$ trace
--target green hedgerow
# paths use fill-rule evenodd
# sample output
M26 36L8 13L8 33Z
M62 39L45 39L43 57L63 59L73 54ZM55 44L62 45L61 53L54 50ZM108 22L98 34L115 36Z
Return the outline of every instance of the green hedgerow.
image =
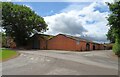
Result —
M113 50L117 56L118 55L120 58L120 39L118 38L116 38L115 45L114 43Z

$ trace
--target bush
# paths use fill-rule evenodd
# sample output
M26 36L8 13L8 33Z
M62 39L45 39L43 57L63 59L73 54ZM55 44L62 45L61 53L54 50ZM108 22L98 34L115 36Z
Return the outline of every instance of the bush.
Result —
M113 50L117 56L118 55L120 58L120 39L116 38L115 45L114 43Z

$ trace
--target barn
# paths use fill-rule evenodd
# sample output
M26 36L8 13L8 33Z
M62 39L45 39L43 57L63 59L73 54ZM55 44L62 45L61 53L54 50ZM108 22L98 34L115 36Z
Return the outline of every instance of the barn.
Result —
M93 50L103 50L104 49L104 45L102 44L97 43L93 42Z
M43 34L39 34L37 33L35 34L31 37L29 42L27 46L23 48L30 49L36 49L47 50L45 49L50 50L62 50L77 51L86 51L97 50L101 50L105 49L105 45L104 44L100 44L95 42L93 42L89 40L84 39L79 37L72 36L64 34L59 34L55 36ZM11 43L11 41L9 42L10 48L16 48L16 44L15 43Z
M41 49L42 50L47 49L47 40L53 37L54 36L42 34L34 34L31 38L30 42L27 48L30 49Z
M42 34L35 34L32 38L31 43L29 48L35 49L39 49L46 50L44 49L53 50L62 50L77 51L86 51L95 50L99 50L104 49L104 48L103 44L96 43L89 40L84 39L79 37L72 36L63 34L59 34L55 36L48 35Z
M78 51L86 51L93 50L94 47L93 42L79 37L70 36L70 35L59 34L57 35L52 38L48 40L47 45L47 49L52 50L63 50ZM98 47L97 43L96 45L95 43L95 49L99 48Z
M77 51L84 51L97 50L101 50L105 49L105 48L103 44L98 44L100 43L93 42L89 40L78 37L68 35L64 34L59 34L55 36L43 34L37 34L39 33L35 34L30 38L30 41L26 47L23 48L30 49L36 49L47 50L45 49L50 50L62 50Z

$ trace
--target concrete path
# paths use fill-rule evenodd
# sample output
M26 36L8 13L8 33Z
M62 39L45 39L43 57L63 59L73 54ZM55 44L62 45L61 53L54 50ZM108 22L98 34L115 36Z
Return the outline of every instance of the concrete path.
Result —
M14 59L12 59L8 61L2 63L3 71L2 70L3 75L117 75L118 73L118 58L111 52L113 51L100 51L82 52L76 52L66 51L48 50L32 50L28 51L24 50L26 51L18 51L22 54L20 56Z

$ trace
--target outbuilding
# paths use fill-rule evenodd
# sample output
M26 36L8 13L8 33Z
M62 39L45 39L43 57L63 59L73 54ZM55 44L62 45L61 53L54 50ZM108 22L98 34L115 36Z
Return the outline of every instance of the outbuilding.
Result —
M70 36L70 35L59 34L55 36L47 41L47 49L50 50L63 50L78 51L86 51L93 50L93 45L92 41L87 40L79 37Z
M47 41L54 36L42 34L34 34L31 38L30 42L27 48L30 49L39 49L43 50L47 49Z
M30 41L26 47L24 48L29 49L34 49L49 50L62 50L77 51L84 51L99 50L104 50L105 48L106 47L102 44L101 44L94 42L91 41L83 38L73 36L64 34L59 34L55 36L43 34L34 34L30 39ZM13 48L14 43L13 46L10 42L10 47Z

